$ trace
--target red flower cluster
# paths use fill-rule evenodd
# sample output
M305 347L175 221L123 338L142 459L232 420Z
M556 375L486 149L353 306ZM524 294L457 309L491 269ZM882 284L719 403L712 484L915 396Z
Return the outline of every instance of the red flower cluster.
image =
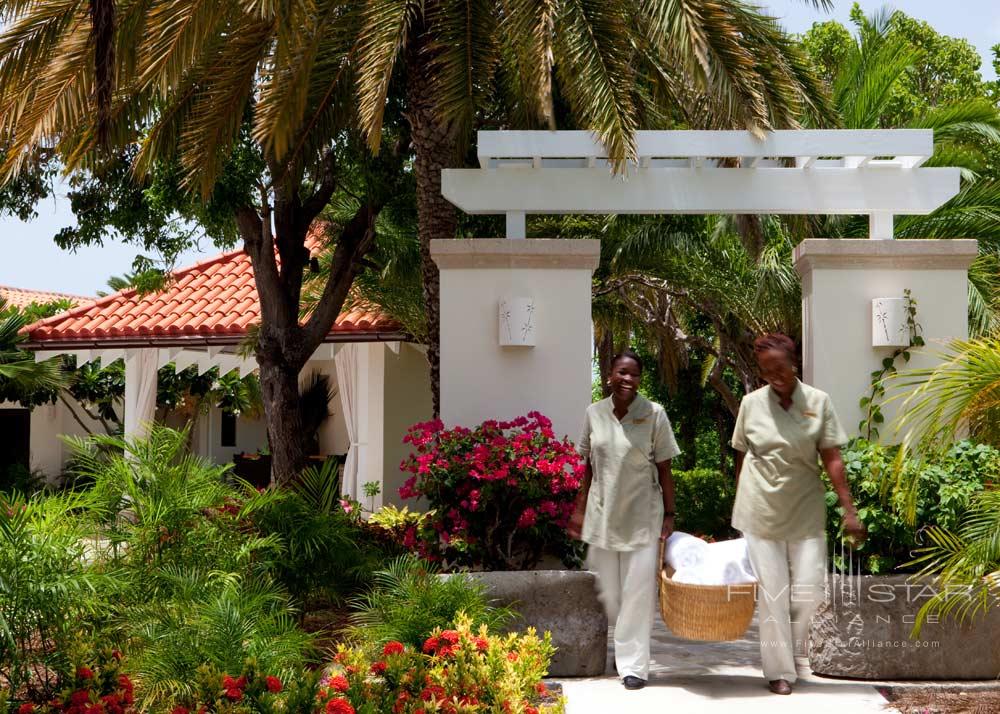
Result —
M133 711L134 699L134 687L129 677L123 673L115 678L113 670L109 671L105 670L103 677L96 676L94 670L86 666L79 666L76 671L76 687L61 698L50 701L44 709L49 712L62 712L66 714L125 714ZM18 714L32 714L37 710L33 704L25 703L19 707Z
M406 647L401 643L397 641L391 641L383 647L383 656L388 657L394 655L403 653Z
M341 698L335 698L328 701L325 708L326 714L356 714L353 705L348 700Z
M399 491L402 498L426 497L435 514L428 533L411 528L404 536L404 544L427 556L443 550L445 554L471 564L512 568L531 562L550 541L565 540L564 530L574 509L574 500L586 467L568 439L556 440L550 420L536 411L510 421L487 420L472 430L461 426L446 430L440 419L411 426L404 440L414 450L399 468L411 474ZM504 562L513 550L520 554L520 564ZM513 531L516 548L508 549L508 539ZM463 548L448 550L457 540Z
M223 676L222 685L224 696L231 701L235 702L242 701L247 681L245 675L235 679L227 674Z

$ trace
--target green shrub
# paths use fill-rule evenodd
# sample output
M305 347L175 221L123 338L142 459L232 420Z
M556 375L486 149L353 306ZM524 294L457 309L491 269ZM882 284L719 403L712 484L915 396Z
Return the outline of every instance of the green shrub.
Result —
M379 534L358 520L340 510L325 512L320 510L295 491L259 493L247 501L244 511L263 535L276 537L283 546L283 555L274 564L273 573L299 604L321 599L339 603L367 587L374 572L400 550L387 538L376 538Z
M736 535L730 524L736 487L735 479L730 475L711 469L694 469L689 471L674 471L676 526L677 530L703 537L718 539L726 539Z
M433 629L451 627L459 613L465 613L475 626L486 625L495 629L500 628L514 616L510 609L494 607L488 603L484 585L463 574L440 576L436 573L434 566L411 555L403 555L390 563L387 568L374 574L372 589L364 595L353 599L351 603L355 611L351 618L355 634L368 642L380 645L390 641L397 641L419 648Z
M983 490L984 484L997 481L1000 474L1000 451L988 446L965 441L957 442L943 452L927 455L920 460L911 458L899 465L899 449L895 446L884 446L856 438L842 451L847 477L860 519L866 526L869 534L867 542L857 550L863 572L878 574L899 570L900 565L912 559L913 551L921 545L921 530L933 525L950 530L957 528L974 495ZM834 544L842 543L842 511L824 473L828 488L826 499L828 507L827 539ZM914 484L910 489L893 489L895 482ZM834 552L835 566L843 567L839 553Z
M289 494L272 491L260 493L245 484L234 486L225 483L228 466L217 466L188 453L186 432L157 427L146 438L127 441L106 436L76 442L76 471L93 483L88 499L95 520L101 524L109 545L96 554L104 566L120 573L123 586L108 616L115 636L121 642L142 685L143 710L154 710L169 697L191 696L199 667L206 665L225 671L239 671L248 655L269 672L288 674L304 667L311 659L311 638L298 627L292 600L278 576L289 549L279 534L261 531L247 514L249 502L259 511L278 508Z
M94 533L78 515L87 506L84 498L73 493L55 496L0 496L0 681L15 694L25 693L41 699L51 696L60 679L70 668L69 654L81 629L106 609L117 589L113 576L99 571L87 563L89 539Z

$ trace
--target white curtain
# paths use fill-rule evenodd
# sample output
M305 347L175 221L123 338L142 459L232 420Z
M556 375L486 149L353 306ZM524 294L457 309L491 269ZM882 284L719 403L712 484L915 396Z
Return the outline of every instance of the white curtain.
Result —
M349 497L360 500L362 496L359 480L359 476L364 444L359 437L361 433L359 402L361 391L360 378L361 345L350 343L340 347L335 356L335 363L339 396L350 443L342 477L342 494Z
M124 424L125 438L130 439L145 436L155 417L158 365L157 361L158 349L127 349L125 359L125 405Z

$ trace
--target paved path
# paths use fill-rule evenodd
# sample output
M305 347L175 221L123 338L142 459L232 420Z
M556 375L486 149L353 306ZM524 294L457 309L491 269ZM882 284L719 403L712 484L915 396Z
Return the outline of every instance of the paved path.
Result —
M609 650L608 675L602 678L561 680L568 703L567 714L735 714L771 713L820 714L886 714L893 710L885 708L885 701L871 684L822 678L811 674L805 661L800 661L799 678L790 697L770 694L761 673L756 621L743 640L723 643L697 643L676 638L667 631L657 615L653 636L653 657L649 685L641 691L625 691L613 671L613 659Z

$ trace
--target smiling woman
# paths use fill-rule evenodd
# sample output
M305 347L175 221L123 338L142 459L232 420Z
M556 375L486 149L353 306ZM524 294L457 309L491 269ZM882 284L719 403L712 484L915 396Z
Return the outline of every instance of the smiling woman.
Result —
M665 409L637 393L643 369L640 357L630 350L614 356L609 383L613 395L588 407L583 432L577 449L586 461L585 475L569 530L570 535L589 543L588 568L598 574L599 592L610 622L615 623L615 665L626 689L642 689L648 676L650 643L658 566L658 540L668 537L674 529L674 491L670 463L679 452Z

